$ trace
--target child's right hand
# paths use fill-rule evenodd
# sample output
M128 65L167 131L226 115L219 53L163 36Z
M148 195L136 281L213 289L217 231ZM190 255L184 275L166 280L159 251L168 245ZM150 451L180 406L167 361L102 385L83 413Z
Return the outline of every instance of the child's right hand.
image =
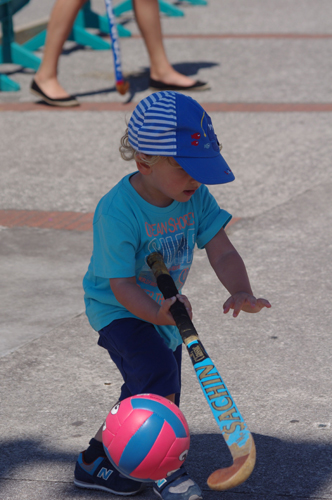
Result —
M170 307L175 303L177 299L184 304L189 315L190 319L192 319L192 308L187 296L178 294L176 297L169 298L164 300L158 311L156 316L156 320L155 324L158 325L176 325L176 324L170 311Z

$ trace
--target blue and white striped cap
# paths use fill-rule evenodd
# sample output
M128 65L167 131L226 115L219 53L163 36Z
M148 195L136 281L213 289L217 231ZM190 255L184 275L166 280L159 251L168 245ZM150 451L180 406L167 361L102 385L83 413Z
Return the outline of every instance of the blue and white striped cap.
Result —
M147 154L173 157L186 172L199 182L205 184L219 184L234 181L234 176L226 162L220 153L218 140L213 128L211 119L198 102L190 97L180 93L171 91L162 91L153 94L142 100L136 107L130 119L128 126L128 134L129 142L136 151Z

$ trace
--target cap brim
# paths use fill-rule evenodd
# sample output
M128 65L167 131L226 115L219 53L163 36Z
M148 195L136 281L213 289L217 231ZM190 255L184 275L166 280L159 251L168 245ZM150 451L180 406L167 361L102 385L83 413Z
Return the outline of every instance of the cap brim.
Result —
M197 181L203 184L222 184L232 182L235 178L227 163L221 154L216 155L218 156L207 158L205 157L201 158L195 157L193 158L174 156L174 158L187 173Z

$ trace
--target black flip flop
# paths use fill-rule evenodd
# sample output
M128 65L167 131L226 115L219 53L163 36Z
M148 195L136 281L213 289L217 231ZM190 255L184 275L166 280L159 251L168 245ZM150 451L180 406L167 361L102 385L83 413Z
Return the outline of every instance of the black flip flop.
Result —
M74 96L69 96L65 98L60 98L54 99L46 95L40 88L37 83L33 80L30 87L30 92L35 95L42 99L44 101L53 106L64 107L70 107L79 106L79 103Z
M166 84L163 82L155 80L151 78L150 77L149 86L150 88L155 90L162 91L170 90L173 91L201 91L210 89L210 87L208 83L200 81L199 80L195 81L193 85L189 86L184 86L170 85Z

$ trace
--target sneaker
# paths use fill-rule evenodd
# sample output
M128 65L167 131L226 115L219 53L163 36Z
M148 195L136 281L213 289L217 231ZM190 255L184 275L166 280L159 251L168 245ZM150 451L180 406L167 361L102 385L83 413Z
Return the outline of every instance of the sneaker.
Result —
M172 473L169 477L158 481L154 484L153 490L158 496L164 500L202 500L202 492L198 486L189 476L183 466L181 468Z
M84 451L79 456L76 465L74 476L75 476L74 483L77 486L81 488L101 490L111 493L124 496L137 494L141 489L143 483L132 480L121 475L112 465L106 457L100 457L88 465L84 460Z

